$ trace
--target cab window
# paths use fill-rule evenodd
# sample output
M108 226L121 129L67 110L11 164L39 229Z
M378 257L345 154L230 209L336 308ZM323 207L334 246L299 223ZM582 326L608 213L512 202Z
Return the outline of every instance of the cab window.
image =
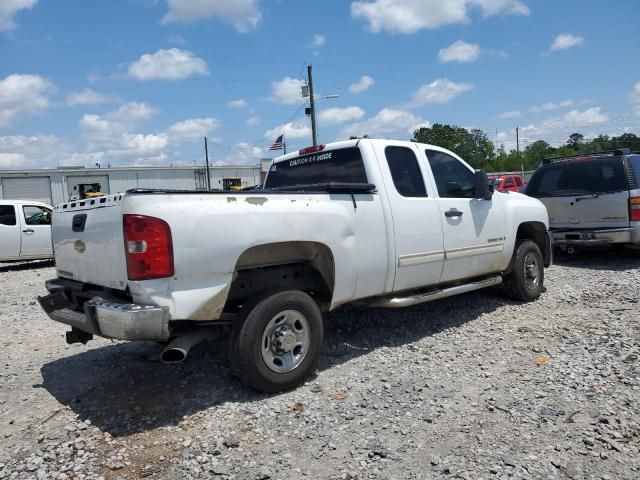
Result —
M13 205L0 205L0 225L11 226L16 226L16 220L15 209Z
M385 149L385 154L387 161L395 187L399 194L405 197L426 197L427 194L422 175L417 159L413 151L405 147L390 146Z
M519 187L523 186L523 182L521 178L519 177L514 177L515 179L516 185Z
M24 217L26 225L36 226L37 225L51 225L51 211L43 207L35 206L24 206L23 209Z
M435 180L439 195L444 198L473 198L475 190L474 173L463 164L455 158L443 152L432 150L426 150L426 154Z
M514 181L512 177L507 177L509 178L506 178L504 183L504 187L513 187L514 185Z

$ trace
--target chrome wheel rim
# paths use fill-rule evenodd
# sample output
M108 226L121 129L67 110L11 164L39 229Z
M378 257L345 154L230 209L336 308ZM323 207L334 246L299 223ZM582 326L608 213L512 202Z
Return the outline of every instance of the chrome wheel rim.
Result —
M533 253L530 253L525 256L524 263L524 274L525 282L528 288L532 290L536 288L539 284L540 279L540 275L538 259L536 257Z
M263 333L261 345L262 358L268 368L277 373L289 373L300 365L308 352L310 341L309 326L306 317L301 313L295 310L285 310L275 315L267 325Z

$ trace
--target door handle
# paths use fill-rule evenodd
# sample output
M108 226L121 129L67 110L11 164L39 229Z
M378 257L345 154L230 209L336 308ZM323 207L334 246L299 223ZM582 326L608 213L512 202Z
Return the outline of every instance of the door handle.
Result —
M35 230L33 229L24 229L23 232L26 233L34 233Z
M448 217L459 217L463 215L463 212L458 210L454 208L451 209L445 212L445 216Z

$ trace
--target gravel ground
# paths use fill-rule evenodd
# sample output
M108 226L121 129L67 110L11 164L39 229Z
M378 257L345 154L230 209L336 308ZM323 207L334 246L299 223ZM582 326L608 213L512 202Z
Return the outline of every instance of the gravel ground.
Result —
M518 304L504 299L498 290L478 292L400 311L346 309L331 315L327 322L326 343L317 375L296 391L270 396L249 391L230 376L222 341L203 344L181 365L167 366L156 361L160 346L95 340L85 346L64 344L64 327L48 320L35 302L36 295L44 293L43 281L55 273L50 264L0 266L0 343L3 355L0 377L0 478L115 479L154 478L317 479L496 479L505 478L640 479L640 256L602 252L567 257L547 271L547 292L534 304Z

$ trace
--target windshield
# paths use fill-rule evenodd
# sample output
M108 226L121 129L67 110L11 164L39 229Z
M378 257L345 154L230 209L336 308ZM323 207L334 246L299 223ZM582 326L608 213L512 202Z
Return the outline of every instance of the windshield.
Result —
M353 183L364 184L368 182L360 150L356 147L350 147L296 157L272 164L265 182L265 188L297 187L295 186L334 183Z
M620 157L615 158L597 159L586 161L561 162L542 166L534 175L527 190L527 194L536 197L563 196L599 194L627 190L628 186L624 167Z

